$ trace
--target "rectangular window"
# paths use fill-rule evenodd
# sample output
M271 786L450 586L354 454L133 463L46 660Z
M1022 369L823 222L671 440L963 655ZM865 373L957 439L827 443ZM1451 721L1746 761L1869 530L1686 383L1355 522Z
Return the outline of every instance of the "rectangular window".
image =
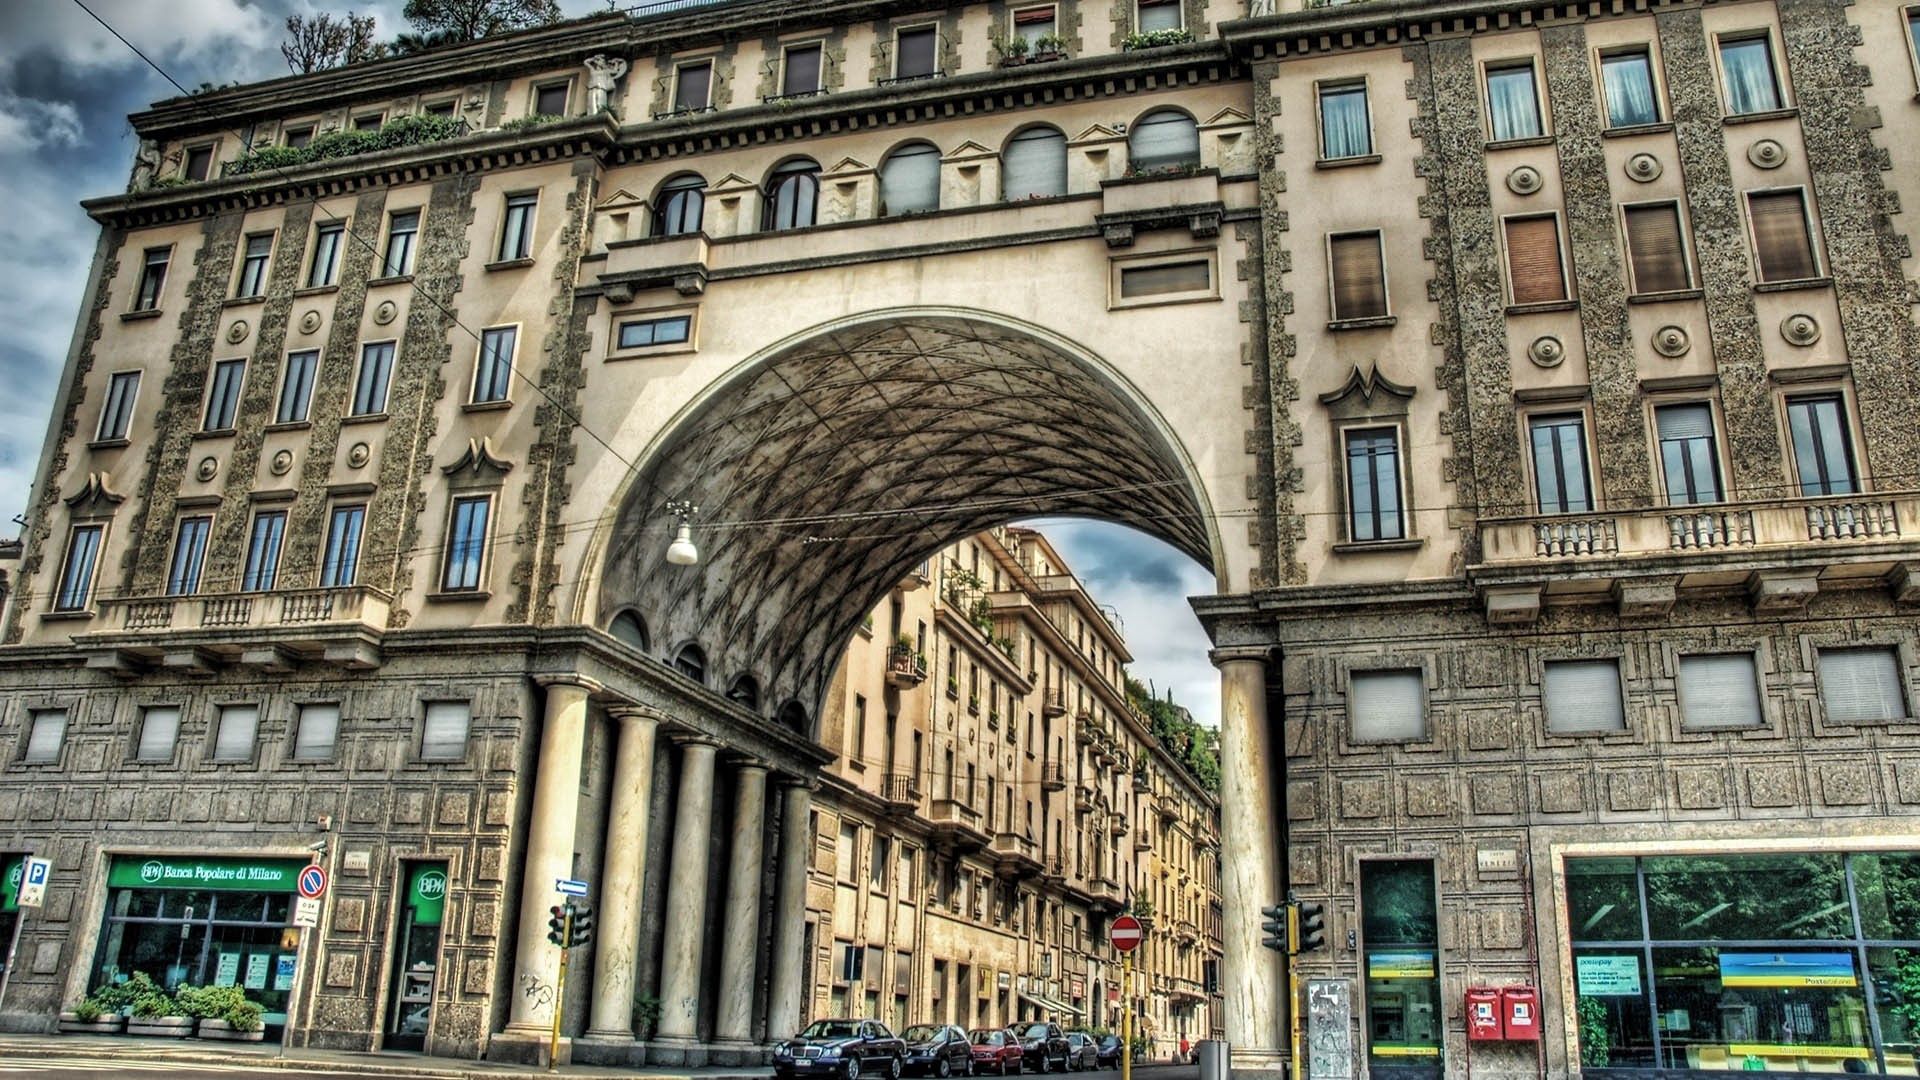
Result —
M1741 115L1774 111L1782 108L1781 88L1776 72L1770 37L1763 34L1722 40L1718 43L1728 115Z
M928 26L900 30L897 35L895 77L903 79L927 77L937 73L937 55L938 35L935 27Z
M288 353L274 422L281 424L303 422L308 418L319 353L316 349Z
M1367 87L1363 82L1335 85L1322 85L1317 88L1321 134L1321 159L1332 160L1367 156L1373 154Z
M1692 505L1714 503L1722 500L1712 408L1704 402L1663 406L1655 409L1656 426L1668 503L1672 505Z
M1530 61L1487 66L1486 74L1489 120L1491 139L1496 142L1538 137L1544 134L1534 66Z
M471 716L471 704L464 701L436 701L427 703L423 725L420 758L426 761L458 762L466 759Z
M366 508L363 504L335 506L330 515L328 533L321 571L320 585L324 588L338 588L350 586L355 582Z
M369 132L379 130L384 122L384 114L374 113L354 117L352 122L354 131Z
M359 416L379 414L385 411L390 377L395 351L395 342L377 342L363 345L356 379L352 415Z
M305 148L311 141L314 134L314 129L311 125L287 128L284 133L284 144L291 148Z
M1568 299L1567 281L1562 256L1557 216L1550 214L1507 218L1504 224L1512 302L1516 305L1559 302Z
M1162 31L1179 30L1183 27L1181 5L1177 0L1138 0L1138 30L1142 33L1151 33Z
M345 222L335 221L323 223L316 228L315 245L307 282L309 288L329 286L336 282L345 230Z
M211 144L187 148L183 171L184 178L191 181L204 181L211 175L214 153L214 148Z
M1846 647L1818 649L1818 669L1821 699L1829 722L1838 724L1878 722L1908 719L1909 713L1898 651L1890 647Z
M171 249L166 247L147 249L144 254L142 274L137 288L133 311L148 311L157 309L168 269Z
M711 60L682 65L677 70L674 103L674 111L681 112L703 110L710 105L712 66Z
M382 273L383 277L398 277L412 273L414 247L420 224L420 211L414 210L394 213L390 217Z
M127 438L141 376L140 371L124 371L114 373L110 378L105 406L102 411L96 436L99 441L121 440Z
M566 114L570 87L569 83L561 82L540 86L535 89L534 113L538 115L560 117Z
M855 825L843 823L840 828L836 850L836 879L843 884L856 884L856 874L858 829Z
M56 593L53 610L65 612L85 610L88 604L103 533L103 525L77 525L71 531L62 567L59 587Z
M1748 198L1758 277L1763 282L1804 280L1819 277L1818 263L1814 248L1804 192L1797 190L1749 193Z
M54 764L59 761L67 720L67 711L63 709L33 709L29 714L27 742L22 761L31 764Z
M173 758L177 740L181 710L176 706L150 706L143 709L139 736L136 748L135 761L142 763L170 763Z
M1686 730L1713 730L1761 726L1764 719L1754 656L1751 652L1684 656L1680 656L1676 684L1682 728Z
M168 596L182 596L193 595L199 591L202 568L212 519L205 516L184 518L179 522L168 576L166 592Z
M253 519L241 589L245 591L267 591L275 587L287 516L284 510L258 512Z
M1344 435L1347 476L1349 539L1357 542L1402 539L1406 536L1401 501L1398 429L1388 428L1350 429Z
M1388 314L1387 294L1384 267L1382 237L1379 231L1330 235L1329 248L1332 318L1335 322L1383 317Z
M1625 207L1624 214L1632 292L1639 294L1653 294L1684 290L1692 287L1690 268L1686 254L1679 210L1675 202Z
M340 718L340 706L336 703L303 703L298 707L293 755L294 761L311 762L330 761L334 759Z
M1193 261L1170 263L1134 268L1123 267L1120 272L1120 296L1127 299L1179 293L1211 292L1211 264L1205 259Z
M272 233L247 236L235 294L236 298L254 298L264 294L273 239Z
M1040 38L1055 36L1057 23L1056 8L1052 5L1019 9L1012 14L1014 35L1027 41L1030 51L1035 47Z
M209 432L231 430L234 426L241 393L246 362L243 358L216 362L214 366L203 428Z
M649 319L622 321L619 325L617 335L617 349L631 349L670 344L686 343L690 337L691 316L684 315Z
M1543 668L1543 692L1547 731L1556 734L1613 733L1626 731L1619 662L1613 659L1546 661Z
M1356 742L1381 742L1419 740L1427 737L1427 721L1423 674L1418 668L1397 670L1353 671L1349 674L1348 708L1352 739Z
M217 762L247 762L252 760L257 732L259 712L258 705L221 705L218 710L215 739L211 760Z
M1608 128L1623 128L1654 124L1661 119L1649 51L1642 48L1603 55L1600 62Z
M457 103L453 100L449 99L425 104L423 108L424 115L452 118L455 114Z
M1787 410L1796 470L1802 496L1818 496L1858 493L1859 489L1843 399L1838 393L1788 398Z
M872 889L882 891L886 890L890 851L890 839L875 832L873 839L871 858L869 864L869 884Z
M822 48L818 43L788 47L784 53L781 95L791 95L813 93L821 88L822 60Z
M531 257L533 223L538 197L535 193L507 195L498 255L498 261L513 261Z
M504 401L508 400L517 331L512 327L484 329L476 365L476 370L471 401L476 404Z
M457 498L453 502L443 568L442 591L475 591L480 588L482 569L488 535L488 523L491 499L487 495Z
M1920 7L1909 7L1905 13L1908 40L1911 56L1916 68L1916 73L1920 75Z
M1584 417L1578 413L1533 417L1528 422L1539 511L1544 514L1590 513L1595 508L1590 486L1584 431Z
M1369 1066L1374 1075L1392 1075L1413 1065L1426 1065L1434 1075L1442 1074L1444 1011L1438 979L1438 922L1434 862L1429 859L1360 860L1360 918L1364 952L1365 1001Z

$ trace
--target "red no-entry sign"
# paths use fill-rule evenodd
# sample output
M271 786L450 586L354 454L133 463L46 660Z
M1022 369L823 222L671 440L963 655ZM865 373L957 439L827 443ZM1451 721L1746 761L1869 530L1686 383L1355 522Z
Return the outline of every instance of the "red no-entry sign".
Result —
M1115 949L1123 953L1128 953L1137 948L1144 938L1144 930L1138 919L1130 915L1121 915L1111 922L1109 935L1111 943Z

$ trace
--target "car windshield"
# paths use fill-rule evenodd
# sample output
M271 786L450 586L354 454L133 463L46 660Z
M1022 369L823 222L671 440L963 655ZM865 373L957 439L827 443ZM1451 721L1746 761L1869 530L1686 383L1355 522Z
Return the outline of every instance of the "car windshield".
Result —
M976 1045L989 1046L999 1046L1005 1043L1005 1032L996 1030L977 1030L970 1033L971 1042Z
M941 1033L941 1029L930 1025L914 1025L904 1030L901 1037L907 1042L929 1042L938 1038Z
M1119 1036L1109 1034L1100 1040L1101 1045L1107 1047L1117 1046L1120 1042Z
M857 1037L859 1033L857 1024L849 1021L816 1021L801 1032L801 1038L818 1039L833 1039Z
M1030 1026L1026 1031L1027 1038L1046 1038L1049 1034L1049 1026L1043 1023L1038 1023Z

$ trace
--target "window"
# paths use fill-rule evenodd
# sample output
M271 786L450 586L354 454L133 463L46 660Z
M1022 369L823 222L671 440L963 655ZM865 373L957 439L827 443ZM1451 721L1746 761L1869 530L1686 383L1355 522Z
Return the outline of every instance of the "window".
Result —
M206 546L210 531L211 517L199 516L182 519L177 526L176 538L165 592L170 596L186 596L198 593Z
M678 672L697 683L704 685L706 670L706 660L704 652L697 643L689 642L681 647L673 657L673 666Z
M1783 105L1780 85L1776 72L1770 36L1760 35L1721 39L1718 44L1728 115L1742 115L1779 110Z
M1692 505L1718 502L1722 500L1712 409L1705 402L1662 406L1654 410L1668 504L1673 505Z
M508 397L517 333L514 327L484 329L477 360L471 401L476 404L507 401Z
M882 215L895 215L938 210L940 198L940 152L931 143L914 143L894 150L883 162L879 172Z
M1626 726L1618 660L1613 659L1546 661L1543 672L1543 690L1547 731L1556 734L1625 732Z
M538 198L536 193L523 193L506 196L502 228L498 251L498 261L506 262L530 258L531 252L533 224Z
M1373 151L1367 87L1365 83L1334 84L1317 86L1321 136L1321 159L1335 160L1372 155Z
M687 343L690 338L691 315L679 315L666 317L621 321L618 328L616 348L621 349L634 349L662 345Z
M381 276L396 277L411 274L414 248L420 224L420 212L416 210L393 213L389 219L389 225Z
M1561 252L1557 216L1550 214L1508 218L1504 221L1512 304L1522 305L1563 301L1568 298L1567 283Z
M330 761L334 758L340 718L340 706L336 703L304 703L298 706L295 728L294 760L306 762Z
M644 622L634 611L622 611L609 623L608 632L613 638L642 651L649 649L649 639Z
M1183 26L1181 6L1178 0L1138 0L1138 31L1142 33L1152 33L1157 31L1178 30Z
M241 392L246 361L242 358L216 362L214 366L203 427L205 431L227 431L233 428Z
M274 422L283 424L307 421L319 353L315 350L304 350L288 354Z
M1344 434L1347 479L1349 540L1359 542L1404 539L1405 533L1401 502L1398 433L1397 428L1348 429Z
M1804 192L1796 190L1749 193L1748 198L1758 277L1763 282L1806 280L1819 276Z
M305 148L311 141L314 134L314 127L310 125L287 128L284 133L284 144L291 148Z
M214 148L211 144L187 148L183 172L185 179L192 181L205 181L211 173L214 153Z
M1203 259L1156 263L1151 265L1130 267L1122 266L1119 273L1119 294L1122 299L1132 299L1179 294L1204 293L1210 294L1212 289L1212 273L1210 260Z
M264 292L273 239L272 233L250 235L246 238L235 296L242 299L262 296Z
M384 122L384 114L376 113L355 116L352 122L354 131L370 132L379 130Z
M536 115L560 117L566 115L570 84L564 82L543 85L535 88L533 111Z
M176 745L181 711L178 706L146 706L142 711L141 725L135 753L135 761L142 763L168 763L172 761Z
M67 720L67 711L63 709L34 709L29 712L28 737L22 760L29 764L54 764L59 761Z
M689 112L707 109L710 104L712 65L711 61L700 62L682 65L677 68L673 109L677 112Z
M423 111L425 115L450 118L454 116L457 105L455 101L450 99L424 104Z
M140 371L125 371L115 373L110 377L106 402L101 414L96 436L99 441L113 441L127 438L141 376Z
M148 311L157 310L169 263L171 248L148 248L144 254L143 267L133 306L133 311Z
M1600 59L1603 92L1608 128L1623 128L1654 124L1661 120L1649 51L1643 48L1605 54Z
M71 531L52 610L64 612L85 610L88 604L103 533L103 525L77 525Z
M1851 494L1859 490L1843 400L1838 393L1788 398L1787 409L1794 457L1801 494L1807 496Z
M1632 292L1639 294L1653 294L1684 290L1692 287L1690 268L1686 253L1679 210L1675 202L1625 207L1624 214Z
M220 705L218 712L214 745L211 760L217 762L249 762L253 756L257 730L259 710L257 705Z
M863 695L855 694L852 709L853 723L851 727L849 753L852 763L864 767L867 736L867 700ZM876 839L876 844L882 842Z
M363 345L357 373L351 415L359 416L380 414L385 411L388 388L395 349L395 342L377 342Z
M881 835L876 831L873 838L871 858L869 864L869 884L872 889L882 891L886 889L889 866L890 848L889 838Z
M1002 153L1002 176L1003 198L1009 201L1065 195L1067 188L1066 137L1057 128L1036 127L1024 130L1011 138Z
M253 520L241 587L243 591L267 591L275 587L287 516L285 511L276 510L257 513Z
M778 231L815 225L818 196L818 165L810 160L800 159L779 166L770 174L764 194L763 231Z
M784 52L780 96L802 95L814 93L821 89L822 59L822 47L818 42L804 45L789 46Z
M1444 1013L1437 976L1438 926L1434 863L1429 859L1367 859L1359 861L1361 934L1363 941L1368 1063L1374 1075L1392 1074L1415 1062L1430 1066L1432 1075L1442 1075Z
M1533 62L1529 61L1488 66L1486 76L1491 139L1496 142L1539 137L1544 134Z
M330 515L328 533L322 563L320 584L322 588L338 588L350 586L355 583L366 507L360 504L333 507Z
M1048 5L1015 10L1012 15L1013 35L1026 41L1030 50L1036 49L1038 40L1056 35L1057 19L1055 6Z
M1329 252L1332 321L1339 322L1387 317L1388 307L1384 267L1382 234L1377 231L1330 235L1328 240Z
M1151 112L1134 123L1128 134L1129 169L1133 174L1198 167L1200 160L1197 127L1192 117L1176 110L1163 109Z
M653 236L667 236L699 233L703 226L704 192L705 180L697 175L684 175L670 180L662 186L656 200L653 212Z
M1906 10L1905 16L1907 27L1909 46L1918 71L1920 69L1920 7L1911 7Z
M1898 651L1890 647L1845 647L1818 649L1818 669L1821 699L1829 722L1838 724L1901 720L1909 717Z
M478 590L481 582L483 560L486 548L491 497L483 495L457 498L453 502L443 568L442 589L449 592Z
M462 701L427 702L423 724L420 758L426 761L464 761L467 752L471 714L470 703Z
M1355 742L1379 742L1416 740L1427 738L1427 728L1423 673L1418 669L1354 671L1349 674L1348 707L1351 736Z
M1758 726L1764 721L1753 653L1729 653L1680 656L1676 684L1682 729L1687 730L1712 730Z
M1540 513L1547 514L1588 513L1595 509L1590 487L1583 417L1580 413L1533 417L1528 422L1533 461L1536 495Z
M315 246L307 282L308 288L313 288L334 285L338 273L340 256L345 230L345 222L334 221L320 224L316 231Z
M935 26L926 26L900 30L896 37L895 78L900 79L912 79L929 77L938 74L937 59L938 34Z
M843 823L840 828L836 850L836 881L847 884L856 884L858 827L852 824Z

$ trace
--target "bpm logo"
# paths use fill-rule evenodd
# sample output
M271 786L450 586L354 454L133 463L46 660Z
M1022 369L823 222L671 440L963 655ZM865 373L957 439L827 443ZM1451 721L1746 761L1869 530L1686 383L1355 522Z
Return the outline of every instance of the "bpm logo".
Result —
M21 883L24 870L24 862L14 864L7 878L7 888L17 891Z
M150 860L142 865L140 873L142 881L149 884L160 882L164 876L164 864L159 860Z
M422 898L431 900L443 898L446 890L446 878L444 872L436 870L422 874L417 882L417 891Z

